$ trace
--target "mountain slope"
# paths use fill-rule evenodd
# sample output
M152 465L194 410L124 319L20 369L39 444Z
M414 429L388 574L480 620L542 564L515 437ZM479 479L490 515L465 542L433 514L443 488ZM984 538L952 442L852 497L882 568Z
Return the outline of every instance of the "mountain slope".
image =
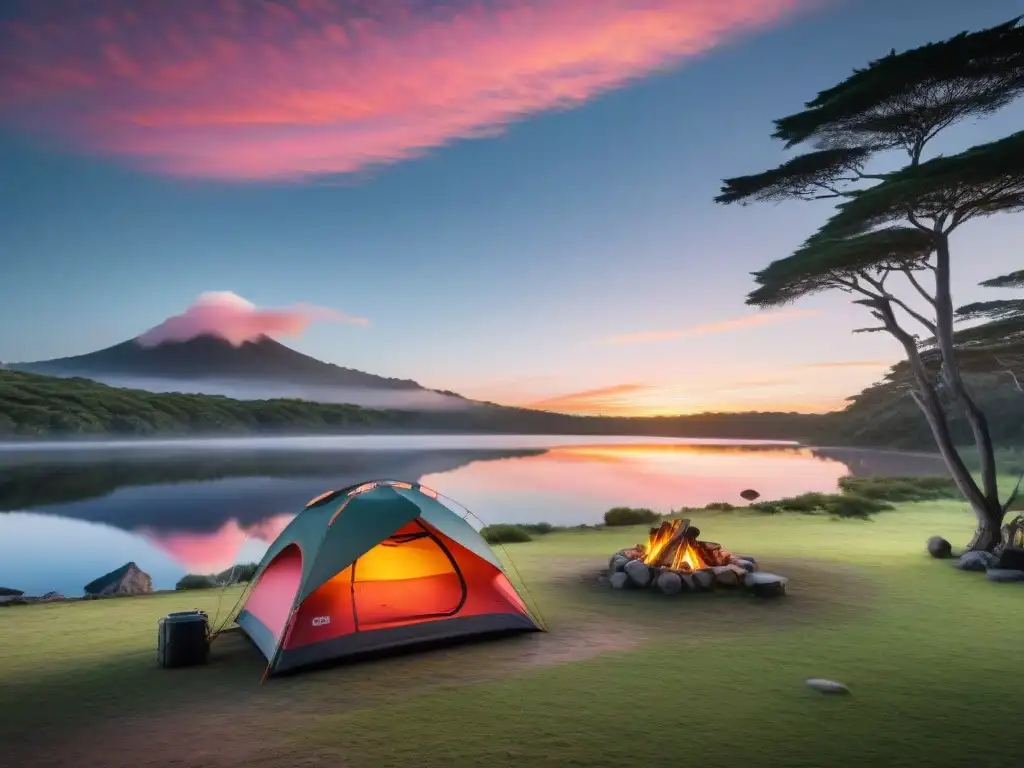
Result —
M10 369L53 376L78 376L97 379L148 379L178 381L267 382L283 382L297 385L421 391L425 389L415 381L382 377L326 363L298 352L265 336L236 346L216 335L201 335L183 342L166 342L153 346L146 346L133 339L89 354L36 362L11 364Z

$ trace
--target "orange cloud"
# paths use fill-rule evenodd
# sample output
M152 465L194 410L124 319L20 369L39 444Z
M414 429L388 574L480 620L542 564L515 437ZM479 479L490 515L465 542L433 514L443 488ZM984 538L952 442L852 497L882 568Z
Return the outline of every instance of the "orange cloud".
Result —
M735 36L775 23L811 3L807 0L497 0L486 3L458 0L435 6L420 0L263 0L178 0L174 2L97 0L89 3L23 3L0 24L0 119L35 135L61 141L79 150L118 156L155 171L181 176L238 179L298 179L321 174L343 174L409 158L457 139L490 135L525 115L569 107L627 82L702 53Z
M859 361L852 360L848 361L839 361L812 363L804 366L805 368L816 369L831 369L854 368L872 368L887 367L893 365L892 361L874 360Z
M607 387L576 392L539 400L526 406L533 409L567 413L606 413L617 410L630 401L630 396L649 391L650 387L640 384L621 384Z
M709 390L682 386L651 386L639 384L624 384L570 393L536 401L525 405L530 408L568 414L635 417L656 416L668 416L706 412L767 411L823 412L844 407L844 398L839 396L827 397L806 395L799 392L785 394L757 393L758 389L771 389L785 384L785 382L739 382L735 386L724 380L709 396ZM722 392L741 391L740 395L733 398L721 398Z
M311 321L324 320L362 325L369 324L365 318L350 316L336 310L306 305L300 305L291 309L272 310L259 308L245 299L229 291L204 292L181 314L172 316L138 337L137 342L149 347L168 341L185 341L204 334L218 335L236 346L263 336L297 336L304 332Z
M699 325L688 328L674 330L617 334L603 339L601 343L620 345L672 340L731 332L802 317L808 317L818 314L812 310L791 310L787 311L754 314L718 322Z

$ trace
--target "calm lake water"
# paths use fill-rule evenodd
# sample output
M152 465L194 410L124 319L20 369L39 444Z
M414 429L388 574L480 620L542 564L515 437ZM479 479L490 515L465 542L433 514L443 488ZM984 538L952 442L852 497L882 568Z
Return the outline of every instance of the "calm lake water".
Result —
M0 585L39 595L53 589L69 596L81 594L85 583L131 560L152 576L155 588L170 588L186 572L211 573L258 558L296 512L321 492L371 479L419 481L464 505L485 522L597 523L606 509L620 504L665 510L720 501L742 504L739 492L752 487L768 499L808 491L832 491L842 476L942 474L940 459L917 454L850 449L807 448L785 443L547 436L362 436L353 437L9 446L0 445Z

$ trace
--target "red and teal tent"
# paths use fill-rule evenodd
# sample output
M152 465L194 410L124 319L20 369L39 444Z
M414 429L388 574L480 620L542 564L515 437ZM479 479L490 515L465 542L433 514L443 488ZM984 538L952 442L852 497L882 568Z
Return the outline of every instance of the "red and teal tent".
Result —
M507 577L499 560L475 528L457 513L439 501L437 493L417 484L394 481L377 481L324 494L306 505L270 546L251 581L252 586L236 622L266 657L271 674L348 656L413 644L516 631L540 631L541 627Z

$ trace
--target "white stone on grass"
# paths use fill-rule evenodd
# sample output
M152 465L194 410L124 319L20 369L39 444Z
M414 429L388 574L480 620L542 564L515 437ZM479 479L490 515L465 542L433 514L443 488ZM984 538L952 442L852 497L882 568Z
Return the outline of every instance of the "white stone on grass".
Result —
M841 683L821 678L806 679L805 684L809 687L823 693L832 694L850 694L849 689Z

